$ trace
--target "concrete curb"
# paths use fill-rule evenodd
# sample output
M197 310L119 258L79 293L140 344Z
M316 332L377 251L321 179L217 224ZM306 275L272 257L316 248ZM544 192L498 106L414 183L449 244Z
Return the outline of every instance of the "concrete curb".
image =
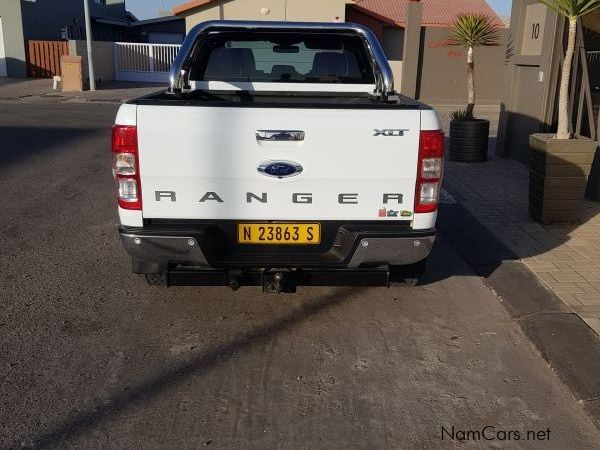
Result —
M583 406L596 425L600 430L600 340L591 328L577 315L570 311L558 297L543 286L531 271L519 261L518 257L498 239L465 208L458 203L454 202L440 205L439 228L450 240L478 275L482 276L485 282L500 298L508 311L553 370Z

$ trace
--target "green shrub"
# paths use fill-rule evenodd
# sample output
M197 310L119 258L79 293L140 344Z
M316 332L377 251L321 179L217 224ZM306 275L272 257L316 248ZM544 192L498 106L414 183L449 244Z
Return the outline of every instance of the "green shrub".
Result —
M466 109L460 109L451 112L450 117L452 121L461 121L474 120L475 118L473 114L469 111Z

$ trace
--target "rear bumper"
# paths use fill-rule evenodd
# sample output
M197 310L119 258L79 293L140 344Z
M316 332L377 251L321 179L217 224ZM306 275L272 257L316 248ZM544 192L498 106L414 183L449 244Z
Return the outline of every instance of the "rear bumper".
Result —
M134 260L134 273L160 273L175 265L211 269L257 269L278 267L308 269L320 268L327 269L353 269L382 266L402 266L414 264L426 259L431 251L435 238L435 229L414 231L406 225L366 222L362 223L325 223L323 241L319 247L297 247L292 249L275 246L242 246L232 242L234 223L203 223L170 225L166 224L154 224L139 228L121 227L119 231L123 247Z

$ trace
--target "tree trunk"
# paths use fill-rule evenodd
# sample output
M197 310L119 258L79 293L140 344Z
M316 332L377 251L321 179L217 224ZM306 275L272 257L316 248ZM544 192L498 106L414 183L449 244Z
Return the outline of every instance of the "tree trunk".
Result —
M468 95L468 100L467 111L468 115L472 115L474 110L475 102L475 92L474 69L474 59L473 55L474 51L473 47L469 47L467 57L467 73Z
M557 139L570 139L570 134L569 127L570 121L568 108L569 96L569 91L573 57L575 49L577 28L577 19L569 19L569 25L568 44L562 71L559 98L559 115L558 122Z

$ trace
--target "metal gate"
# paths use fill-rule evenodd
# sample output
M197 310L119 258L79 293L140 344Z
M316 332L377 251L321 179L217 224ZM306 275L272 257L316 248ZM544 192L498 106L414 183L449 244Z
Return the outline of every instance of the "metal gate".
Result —
M27 68L29 77L48 78L61 74L60 63L61 56L69 53L67 41L51 41L29 40L27 48Z
M590 138L596 141L600 130L600 123L597 122L594 110L594 82L593 78L595 77L594 68L590 63L597 65L597 60L585 51L584 32L580 21L578 23L576 49L573 60L572 65L571 83L569 101L569 109L572 121L571 126L571 131L578 135L582 135ZM558 107L555 107L555 120L557 120L558 111ZM561 53L560 69L562 69L562 61L564 58Z
M587 51L588 68L590 79L590 84L592 92L591 95L592 96L593 112L597 124L597 131L596 138L600 140L600 51Z
M115 65L115 78L119 81L134 81L157 82L163 83L168 82L171 65L182 45L168 44L149 44L117 42L114 49Z
M600 51L588 51L587 53L588 65L589 67L590 81L593 89L600 90Z

